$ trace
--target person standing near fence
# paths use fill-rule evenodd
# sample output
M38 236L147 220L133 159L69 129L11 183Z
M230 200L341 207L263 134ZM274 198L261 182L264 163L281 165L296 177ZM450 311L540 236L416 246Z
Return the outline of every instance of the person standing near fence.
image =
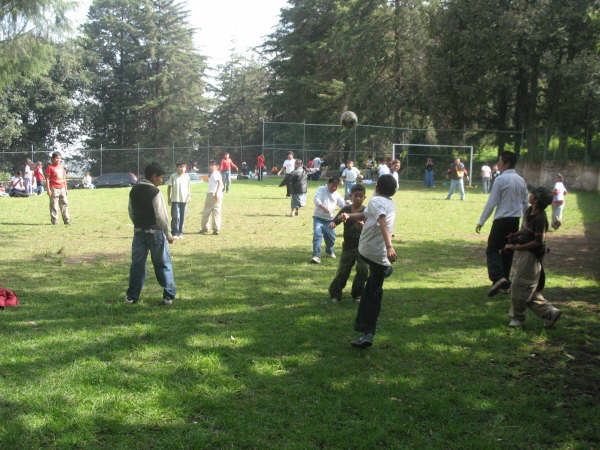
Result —
M204 234L208 232L208 223L210 218L212 217L212 226L214 235L219 235L221 224L221 211L223 196L223 182L216 161L210 161L209 165L210 173L208 190L205 201L204 209L202 213L202 220L200 233Z
M492 171L487 162L486 161L482 167L481 167L482 189L484 194L488 194L490 192L491 180L491 175Z
M556 176L553 191L552 209L551 224L553 229L556 230L562 225L562 214L565 204L565 196L568 192L564 184L564 178L559 172Z
M176 163L176 172L171 175L168 181L168 203L171 208L171 231L175 239L183 239L183 231L187 204L191 198L191 181L189 176L186 172L186 164L182 162Z
M58 224L58 210L60 205L62 218L65 225L71 225L71 222L68 209L67 189L66 170L61 163L62 158L59 151L52 153L51 159L52 163L46 168L46 187L50 201L50 206L51 222L54 226Z
M41 195L44 190L44 185L45 179L41 161L36 162L36 167L34 171L34 177L36 181L37 187L36 185L37 195Z
M432 158L428 157L425 164L425 186L433 188L434 186L434 169L433 171L434 164L432 160Z
M493 284L488 293L490 297L495 295L502 289L507 290L510 286L510 273L513 257L513 251L503 251L506 243L507 235L518 232L520 219L528 206L528 194L526 182L514 169L517 159L513 152L504 151L497 165L502 174L495 180L490 193L475 230L478 234L495 207L496 211L488 240L486 252L488 272L490 280Z
M231 173L232 167L238 170L238 168L233 162L230 157L230 153L226 153L221 161L220 167L221 175L223 179L224 189L225 187L225 192L229 192L231 184Z
M293 152L289 151L287 155L287 159L284 161L282 166L277 173L279 177L283 172L285 175L289 174L295 170L295 161ZM290 188L289 184L286 184L286 198L291 196Z
M30 159L26 159L24 167L23 176L24 181L25 191L27 195L31 195L33 191L32 189L33 181L33 163Z
M465 200L464 182L464 178L468 178L468 172L466 168L459 158L456 158L449 168L447 174L447 179L449 179L451 183L449 192L445 200L450 200L456 188L458 187L461 196L461 200Z
M257 169L258 181L262 181L263 179L263 173L265 169L265 161L264 156L261 152L258 156L257 161Z

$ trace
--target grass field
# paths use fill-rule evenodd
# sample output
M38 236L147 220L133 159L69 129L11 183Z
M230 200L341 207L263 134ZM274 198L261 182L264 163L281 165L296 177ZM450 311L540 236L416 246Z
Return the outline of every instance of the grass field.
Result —
M22 305L0 312L0 448L225 448L598 448L600 444L600 352L598 226L600 222L600 196L591 192L568 194L564 227L549 236L546 297L564 311L555 329L545 330L542 321L529 313L523 330L507 329L509 296L486 297L485 245L491 222L479 236L473 232L486 197L478 192L467 192L467 201L444 201L445 188L430 190L404 185L394 198L398 209L394 243L399 256L393 276L384 284L383 305L374 347L361 351L350 347L356 306L347 295L340 304L330 304L326 288L336 272L336 262L327 258L320 266L310 265L312 207L303 208L298 218L285 217L290 205L274 179L263 183L239 181L225 197L222 235L198 235L206 184L195 185L186 223L186 237L171 247L178 295L173 307L161 306L162 292L150 268L140 304L128 306L122 302L127 287L132 228L127 215L128 188L69 192L73 227L50 226L47 196L25 199L1 199L0 242L4 249L0 285L15 290ZM341 253L341 227L336 245ZM317 184L309 189L310 200Z

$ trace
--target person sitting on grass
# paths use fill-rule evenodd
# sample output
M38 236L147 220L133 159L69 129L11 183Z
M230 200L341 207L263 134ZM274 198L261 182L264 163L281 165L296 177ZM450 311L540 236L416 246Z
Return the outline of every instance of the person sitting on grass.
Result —
M392 245L391 238L394 227L396 207L391 197L396 193L396 182L391 174L380 176L376 185L376 195L372 198L364 212L350 213L343 213L341 219L345 222L351 219L365 221L360 237L358 247L359 258L363 259L369 266L369 275L364 289L362 293L354 326L355 330L363 333L360 337L350 342L353 347L364 348L372 345L381 306L384 279L390 275L392 271L391 265L396 259L396 253Z
M171 258L167 241L170 245L175 241L169 230L169 222L165 202L158 188L163 182L165 172L158 163L153 162L144 169L145 178L132 187L129 196L129 215L134 225L134 233L132 245L132 260L130 268L129 285L124 302L130 304L137 303L145 280L147 255L149 251L157 280L163 290L163 304L168 305L172 304L176 294L176 290Z
M24 184L24 180L20 171L17 171L14 176L10 180L10 188L9 195L12 197L28 197Z
M336 206L341 208L345 206L345 202L337 192L339 181L339 177L330 177L327 184L318 188L315 194L314 199L315 209L313 215L313 250L311 262L315 264L321 264L321 257L320 259L322 239L325 239L327 257L335 258L334 247L336 237L334 230L328 227L334 217L334 213Z
M303 165L303 161L299 159L295 159L295 170L288 174L287 173L279 186L288 185L291 196L291 208L290 217L298 216L300 207L304 207L306 204L307 182L308 175L306 170Z
M329 291L331 302L336 303L342 300L342 293L354 265L356 262L356 274L352 286L351 296L357 301L359 301L368 276L368 267L366 263L358 254L358 244L364 221L349 219L344 223L344 240L340 259L336 275L329 287ZM365 187L361 184L355 184L352 188L350 194L351 205L347 205L342 208L328 227L333 229L342 222L341 216L345 213L362 213L365 209L363 203L365 199Z
M517 232L508 236L508 242L505 246L505 251L514 251L513 278L511 293L511 307L509 313L511 320L507 326L514 328L522 327L525 317L525 311L527 307L545 321L544 325L547 329L552 327L561 315L561 311L549 303L541 293L545 279L542 261L546 252L545 239L548 228L548 221L545 211L546 207L552 203L552 192L546 187L532 188L529 198L530 205L526 211L521 229Z

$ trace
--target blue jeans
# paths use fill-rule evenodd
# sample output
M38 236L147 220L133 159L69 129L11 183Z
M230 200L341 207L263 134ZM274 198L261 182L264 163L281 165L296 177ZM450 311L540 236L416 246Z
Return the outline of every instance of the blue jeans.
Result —
M224 189L225 187L225 192L229 192L229 191L231 184L231 171L224 170L221 173L223 179Z
M182 235L183 233L184 223L187 203L181 202L171 202L171 218L172 216L171 225L171 231L173 235Z
M447 197L448 201L452 196L457 186L459 189L459 191L461 195L461 200L465 200L465 194L463 180L462 178L458 179L451 179L451 183L450 190Z
M345 200L349 200L350 198L350 192L352 188L356 183L357 182L345 182Z
M423 184L427 187L434 187L434 172L432 171L425 170L425 184Z
M130 269L129 286L127 292L127 296L132 299L138 300L146 277L146 264L148 251L150 251L156 277L158 282L163 289L163 298L167 298L171 299L175 298L176 291L171 259L166 237L162 230L152 230L152 232L135 231L132 243L132 261Z
M325 238L326 250L326 254L332 254L334 251L334 247L336 235L334 229L328 228L331 221L313 216L313 251L312 256L320 257L321 253L321 245L323 238Z
M41 195L44 191L44 186L43 181L41 182L39 181L38 180L36 189L37 195Z

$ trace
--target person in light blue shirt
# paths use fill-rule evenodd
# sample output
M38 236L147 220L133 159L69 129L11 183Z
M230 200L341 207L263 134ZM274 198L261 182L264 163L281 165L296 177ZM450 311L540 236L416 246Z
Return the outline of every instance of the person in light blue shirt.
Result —
M490 297L495 295L501 290L507 290L510 286L510 273L513 256L513 251L504 251L507 235L518 232L520 220L528 206L528 192L525 180L517 174L514 168L518 157L512 152L504 151L499 159L498 166L501 174L495 181L475 230L478 234L495 207L495 214L486 250L488 273L492 286L488 293Z

